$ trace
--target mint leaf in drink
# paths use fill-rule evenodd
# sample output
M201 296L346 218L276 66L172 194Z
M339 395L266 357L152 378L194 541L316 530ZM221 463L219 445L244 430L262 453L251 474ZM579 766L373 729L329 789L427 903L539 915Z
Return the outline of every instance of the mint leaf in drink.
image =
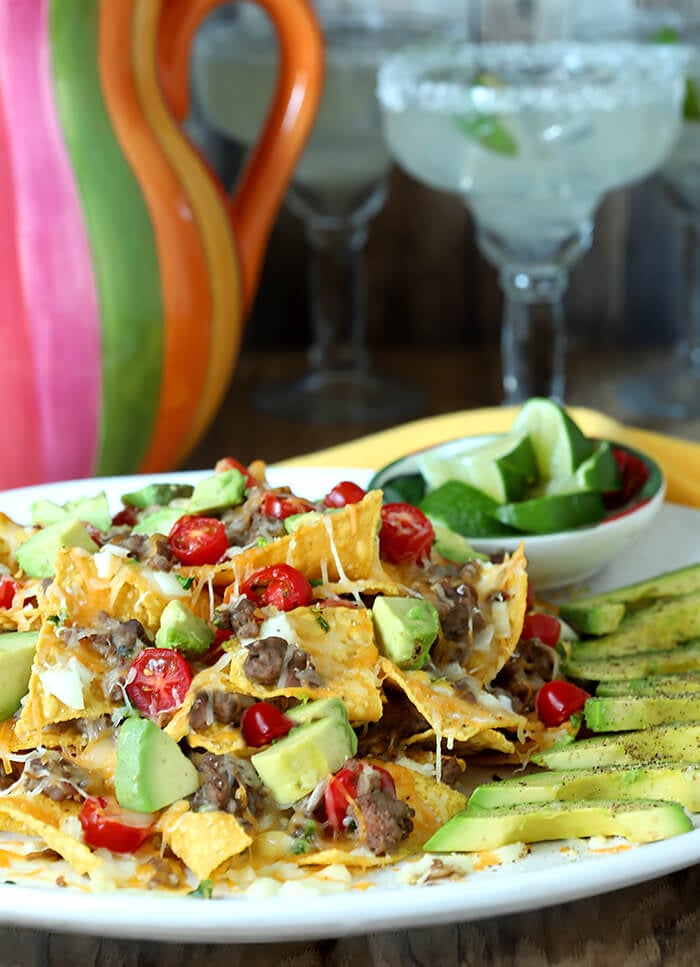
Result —
M504 124L495 115L480 113L467 116L458 116L453 119L460 132L468 138L477 141L482 147L493 152L510 157L516 156L518 152L517 142ZM471 87L499 87L503 86L498 77L486 72L479 72L474 77Z
M686 78L685 85L685 94L683 106L683 120L696 122L700 121L700 96L697 85L694 80L690 78ZM662 28L652 37L652 41L656 43L674 44L679 42L681 38L677 31L667 26Z

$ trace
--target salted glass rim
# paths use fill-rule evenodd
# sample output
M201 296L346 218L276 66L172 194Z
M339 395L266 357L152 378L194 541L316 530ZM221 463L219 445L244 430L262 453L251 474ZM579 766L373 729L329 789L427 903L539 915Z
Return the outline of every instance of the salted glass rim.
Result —
M506 113L528 108L565 106L569 109L588 106L601 110L618 108L621 103L645 103L666 95L662 85L670 85L679 100L683 94L686 70L692 59L692 48L681 44L666 45L637 42L572 42L514 43L458 41L428 48L422 47L407 48L385 60L378 71L376 92L380 105L396 112L414 106L441 113L480 111ZM543 55L553 64L558 62L566 68L556 76L556 83L480 84L468 81L434 80L421 76L430 70L465 67L473 74L478 70L499 76L499 68L540 63ZM575 67L616 66L615 76L607 75L604 80L585 80L576 72Z

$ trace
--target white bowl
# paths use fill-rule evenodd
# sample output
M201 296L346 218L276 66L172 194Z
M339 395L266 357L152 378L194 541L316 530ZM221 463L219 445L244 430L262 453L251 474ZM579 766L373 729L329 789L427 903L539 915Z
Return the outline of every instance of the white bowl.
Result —
M491 555L514 551L523 542L528 564L528 573L535 590L542 591L565 587L584 581L600 570L631 545L645 532L663 504L666 488L665 480L659 467L649 456L615 441L613 445L641 459L650 470L649 480L628 505L614 510L599 524L543 535L517 535L489 538L468 537L473 548ZM427 453L448 457L494 437L464 437L463 438L413 452L378 470L370 482L370 488L381 488L398 476L419 472L419 459Z

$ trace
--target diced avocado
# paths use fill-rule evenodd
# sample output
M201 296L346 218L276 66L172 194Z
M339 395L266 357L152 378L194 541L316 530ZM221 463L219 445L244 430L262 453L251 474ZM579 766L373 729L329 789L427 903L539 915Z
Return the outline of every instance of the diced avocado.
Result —
M176 801L194 793L199 788L199 777L195 766L183 753L175 740L156 725L152 720L143 718L127 718L121 727L117 742L116 768L114 777L116 797L122 807L140 812L155 812Z
M554 769L586 769L598 766L623 765L634 763L669 760L700 763L700 721L691 723L655 726L648 729L617 735L594 736L566 744L559 744L533 754L532 760L539 765Z
M176 499L185 499L191 497L194 489L192 485L186 484L162 483L153 483L146 486L140 490L122 495L122 501L125 505L129 505L140 509L144 509L155 506L165 507L172 501Z
M484 808L502 807L524 803L594 799L666 799L679 803L692 812L700 811L700 763L669 762L625 765L566 771L547 771L482 785L476 788L470 797L468 805Z
M649 676L628 681L604 681L599 683L595 691L596 696L675 694L686 692L700 692L700 675L696 672L688 672L684 674Z
M377 596L372 607L372 614L379 652L401 667L409 669L421 668L427 659L431 647L438 635L440 628L440 622L437 610L433 604L427 600L411 597L399 597Z
M700 638L696 638L667 650L642 652L636 655L628 655L596 659L586 659L570 658L562 662L561 669L565 677L588 681L630 680L652 675L660 675L700 670Z
M560 605L561 616L584 634L601 635L615 631L627 609L635 610L639 606L657 599L669 597L676 597L696 591L700 591L700 563L660 574L649 580L634 583L605 593L585 597Z
M637 695L602 697L594 697L587 699L584 708L584 716L587 727L594 732L617 732L644 729L650 726L678 722L700 720L700 693L682 693L674 695Z
M343 723L349 723L347 709L343 701L338 696L325 699L319 699L314 701L304 702L287 710L285 714L299 725L322 718L335 716Z
M615 632L598 638L577 642L572 647L571 657L576 660L619 655L635 655L642 651L665 650L700 634L700 591L686 595L657 601L645 608L625 617Z
M219 511L242 503L246 486L246 477L238 470L234 468L214 474L199 482L195 487L187 507L188 513L195 514L201 514Z
M293 514L288 516L283 521L285 529L288 533L292 533L302 526L317 522L321 517L321 513L317 511L308 511L303 513Z
M211 626L192 612L181 600L170 600L161 613L160 624L155 637L155 646L161 648L172 648L188 654L200 654L208 650L214 639L214 632Z
M23 697L27 693L38 636L37 631L26 631L22 632L7 632L0 635L0 721L5 721L17 710Z
M622 836L632 842L652 842L693 830L693 823L680 804L655 800L612 801L608 800L587 800L589 801L552 802L486 809L471 807L457 814L432 836L422 848L428 852L466 852L495 849L514 842L528 843L593 836Z
M433 523L435 538L434 546L436 551L447 560L458 563L465 563L471 560L489 560L488 555L473 549L468 540L463 536L442 525Z
M310 793L323 778L336 772L357 750L357 738L348 721L347 712L343 718L334 714L302 724L294 728L284 737L250 758L262 781L280 806L288 806Z
M168 535L173 526L186 512L183 508L163 507L144 517L133 529L133 533L148 536L159 534Z
M55 562L59 550L64 547L78 547L93 553L98 550L98 546L91 538L81 521L74 517L63 519L36 532L17 548L16 557L18 562L27 575L38 578L52 577L55 572Z
M107 498L105 492L101 492L95 496L69 501L62 505L46 499L40 499L34 502L31 507L32 523L43 526L47 526L68 518L76 518L89 523L100 531L107 531L111 524L111 515Z

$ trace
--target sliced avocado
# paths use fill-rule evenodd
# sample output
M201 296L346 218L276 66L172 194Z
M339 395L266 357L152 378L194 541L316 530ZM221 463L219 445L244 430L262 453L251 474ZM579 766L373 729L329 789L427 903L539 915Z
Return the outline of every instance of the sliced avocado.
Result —
M165 507L176 499L185 499L191 497L194 489L192 485L186 484L162 483L153 483L146 486L140 490L122 495L122 503L140 509L144 509L155 506Z
M133 533L148 536L156 534L168 535L173 526L186 512L184 508L164 507L147 515L133 528Z
M292 533L302 526L317 522L321 517L321 513L317 511L306 511L306 512L290 515L284 519L283 523L287 533Z
M463 536L442 525L433 522L435 537L434 548L440 555L450 561L458 563L465 563L471 560L489 560L488 555L473 549L468 540Z
M200 654L208 650L214 639L214 632L211 626L192 612L181 600L170 600L161 613L160 624L155 637L155 646L161 648L172 648L185 653L193 655Z
M246 485L246 477L238 470L234 468L214 474L199 482L195 487L187 507L188 514L203 514L222 510L239 504L243 502Z
M35 631L25 631L23 632L7 632L0 635L0 721L6 721L19 707L21 700L27 692L39 633Z
M371 610L379 652L402 668L413 669L421 668L426 662L431 647L439 634L440 622L437 610L431 602L419 598L378 596L375 600Z
M625 765L566 771L547 771L501 781L484 784L476 788L470 797L468 805L484 808L501 807L527 803L592 799L664 799L678 802L692 812L700 811L700 763L669 762Z
M314 701L304 702L287 710L285 714L297 724L302 724L322 718L335 716L343 723L349 723L347 709L343 701L338 696L325 699L319 699Z
M194 793L199 788L199 776L194 765L183 753L175 740L157 726L152 720L143 718L127 718L121 727L117 742L116 768L114 777L116 797L122 807L136 811L148 813L157 811L178 800Z
M607 634L616 630L627 609L634 610L642 604L661 598L676 597L696 591L700 591L700 563L663 573L649 580L634 583L605 593L585 597L560 605L560 615L582 633L596 635Z
M36 532L17 548L16 557L18 562L27 575L39 578L52 577L55 572L55 561L59 550L64 547L79 547L91 553L98 551L98 546L91 538L81 521L74 517L67 517Z
M302 724L294 728L284 737L262 751L252 755L251 761L262 781L269 789L279 806L288 806L309 794L321 780L337 771L357 750L357 737L349 724L346 712L343 718L334 714Z
M700 670L700 638L695 638L667 650L642 652L636 655L628 655L596 659L567 658L560 666L565 677L588 681L630 680L652 675L661 675Z
M572 646L571 657L576 660L622 655L635 655L642 651L665 650L700 634L700 591L686 595L657 601L645 608L625 617L615 632L598 638L578 641Z
M684 674L651 676L627 681L604 681L599 683L595 691L596 696L641 695L668 694L676 694L684 692L700 692L700 674L696 672L688 672Z
M587 801L548 802L487 809L471 807L455 815L428 840L423 849L428 852L466 852L495 849L510 843L521 842L529 843L591 836L622 836L632 842L652 842L693 830L693 823L680 804L655 800L637 800L625 801L592 799Z
M569 743L558 744L534 754L531 759L538 765L560 770L585 769L598 766L621 765L633 763L670 760L700 763L700 721L691 723L655 726L648 729L617 735L594 736Z
M587 727L594 732L617 732L644 729L654 725L700 720L700 692L671 695L637 695L602 697L594 697L587 699L584 708L584 716Z
M70 517L85 521L101 531L107 531L111 524L111 515L107 498L105 492L101 492L95 496L82 498L67 502L61 505L45 499L40 499L34 502L31 507L32 523L37 525L46 526L53 524Z

